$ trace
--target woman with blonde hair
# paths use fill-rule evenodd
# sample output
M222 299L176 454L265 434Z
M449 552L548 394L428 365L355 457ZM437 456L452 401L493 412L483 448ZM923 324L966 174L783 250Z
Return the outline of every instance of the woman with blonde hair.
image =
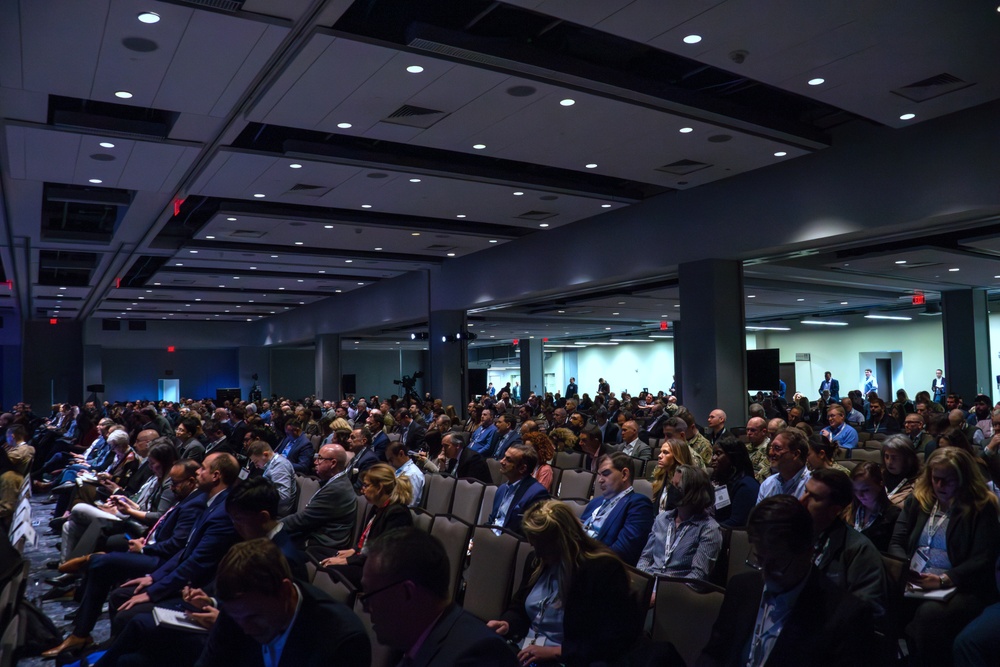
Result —
M674 504L670 499L670 482L673 478L674 473L679 465L695 465L692 451L687 443L679 439L670 439L663 442L661 446L653 476L653 501L659 513L674 508Z
M561 427L552 430L548 435L554 445L555 451L559 452L568 451L573 451L577 441L577 437L569 428Z
M951 650L954 637L998 597L994 577L994 564L1000 551L1000 521L997 499L988 489L981 467L971 455L959 447L941 447L933 452L916 481L913 493L906 501L894 528L889 549L890 555L910 560L910 587L919 591L956 590L947 599L919 601L905 632L914 665L951 665Z
M360 588L362 570L367 557L368 543L380 535L395 528L412 526L412 516L408 507L413 495L412 486L408 477L404 475L396 477L393 467L384 463L378 463L362 473L363 482L360 490L371 505L364 528L354 549L341 550L320 562L321 567L333 570L351 582L356 588ZM316 555L326 555L315 549Z
M490 620L487 625L501 635L519 641L521 649L517 657L522 665L565 665L573 667L613 661L628 651L638 637L638 612L629 591L629 580L624 564L601 543L587 535L573 512L559 500L547 500L535 504L525 512L521 529L534 550L520 588L507 611L497 620Z
M543 432L538 431L525 434L523 443L533 446L538 454L538 464L535 468L533 474L534 478L551 493L553 480L553 471L552 466L548 464L553 458L555 454L555 447L551 439Z

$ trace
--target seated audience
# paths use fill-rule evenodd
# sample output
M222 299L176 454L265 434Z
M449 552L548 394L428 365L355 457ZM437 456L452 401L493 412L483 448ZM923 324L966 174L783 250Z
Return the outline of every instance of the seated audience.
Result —
M913 494L906 501L896 524L890 545L891 555L910 560L910 585L916 589L929 591L953 588L957 591L944 601L934 600L917 602L912 619L906 627L905 635L912 655L918 665L945 665L950 663L952 639L988 606L997 601L993 567L1000 552L1000 520L997 509L997 498L988 490L979 466L970 454L958 447L942 447L931 455L916 482Z
M895 523L900 513L900 508L891 503L887 494L881 467L874 462L867 461L859 463L850 474L855 497L844 513L845 521L870 540L880 552L887 552Z
M359 596L365 611L369 612L377 642L403 654L402 664L412 667L453 667L479 665L486 667L518 667L516 655L502 638L487 628L485 624L454 603L449 592L451 573L448 556L439 540L425 532L414 528L404 528L391 531L372 541L361 581L364 593Z
M585 533L569 508L559 500L548 500L532 506L524 515L523 530L535 552L525 570L524 578L507 611L497 620L489 621L487 625L501 635L518 642L521 648L518 657L521 664L556 662L572 667L614 661L629 650L638 638L636 621L638 613L629 590L628 576L622 562L602 544Z
M336 551L320 562L321 567L332 569L345 578L356 588L360 586L363 566L368 555L368 546L372 540L392 529L412 526L412 516L408 508L412 495L412 488L407 477L396 477L395 472L390 465L379 463L366 470L363 474L362 493L370 505L365 524L354 548ZM319 547L310 550L318 557L329 554L331 550Z
M653 501L659 513L674 507L670 504L669 486L676 468L680 465L696 465L693 460L697 458L692 452L684 439L675 438L664 441L661 446L653 476Z
M622 443L615 446L617 450L631 457L646 460L652 458L652 452L649 444L639 439L639 429L636 421L624 421L620 431Z
M747 448L750 454L750 460L753 466L755 479L760 483L771 474L770 462L768 456L768 451L770 444L770 438L767 427L767 423L762 417L753 417L748 420L746 427L746 433L748 441Z
M808 468L811 472L820 469L832 469L846 474L850 473L847 469L834 460L837 448L829 439L821 434L814 434L808 438L809 453L806 459L806 463Z
M963 629L954 642L953 654L955 667L978 667L989 664L1000 654L1000 602L996 602L988 607L974 620ZM998 559L995 567L997 588L1000 592L1000 559Z
M320 479L321 487L302 510L282 519L283 527L290 532L299 547L316 546L337 550L348 548L355 522L357 506L357 497L347 476L347 455L343 448L336 444L323 445L315 457L315 474Z
M899 423L893 416L887 414L885 403L881 398L874 398L869 403L870 418L864 423L863 430L869 433L876 434L894 434L900 432Z
M634 492L631 458L619 451L609 455L604 455L598 462L598 474L596 480L596 487L600 495L592 500L585 509L580 519L587 534L607 546L627 564L633 565L637 562L648 537L656 512L651 501L641 494Z
M642 571L655 576L662 575L695 579L707 579L722 548L722 530L708 510L713 506L715 499L714 489L705 472L693 466L681 465L676 470L670 483L677 498L673 508L657 515L636 567Z
M491 512L487 520L488 524L509 530L517 534L521 534L521 522L524 513L532 504L549 498L549 492L532 475L538 460L538 453L529 445L518 444L509 447L500 462L500 467L506 482L499 486L495 495Z
M746 448L736 437L723 437L715 444L711 461L712 471L712 481L717 485L716 496L713 500L716 519L722 527L741 528L745 526L750 512L756 503L759 492L759 484L755 478L753 466ZM721 493L724 488L726 493Z
M451 431L442 436L442 449L437 460L437 466L443 474L447 474L459 478L475 478L487 484L492 484L492 477L485 459L467 446L467 433Z
M769 477L761 484L757 502L775 495L791 495L799 499L805 490L805 486L810 474L806 467L806 459L808 455L808 440L803 432L793 427L789 427L779 432L772 440L769 450L769 459L772 467L777 473Z
M881 449L883 464L883 475L886 491L890 502L896 506L901 508L908 497L912 494L916 479L920 472L920 462L914 449L909 439L901 435L894 435L886 439L883 443Z
M282 518L291 514L295 509L298 498L298 487L295 477L295 471L290 461L280 454L274 452L269 444L260 440L254 440L246 449L246 453L254 466L262 471L262 477L270 481L278 491L280 500L277 518Z
M534 447L538 455L538 463L532 475L549 493L553 493L553 468L550 462L555 458L555 447L550 437L541 431L531 431L522 436L525 444Z
M858 433L853 426L846 421L846 412L843 406L836 404L831 404L827 410L827 418L829 426L820 432L834 444L848 450L858 447ZM845 402L850 400L844 399Z
M396 477L404 476L408 478L412 491L411 506L420 506L422 499L425 480L424 474L407 453L407 450L402 442L391 442L386 451L388 463L394 468Z
M728 583L726 594L706 647L696 663L697 667L778 666L807 664L811 667L875 666L881 663L875 640L871 613L864 603L835 585L813 565L814 545L811 514L791 494L764 498L752 511L748 524L751 552L747 562L759 571L735 575Z

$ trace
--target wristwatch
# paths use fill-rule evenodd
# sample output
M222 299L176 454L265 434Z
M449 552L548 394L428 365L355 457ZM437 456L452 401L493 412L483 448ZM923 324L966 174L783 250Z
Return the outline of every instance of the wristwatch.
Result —
M941 588L949 588L953 587L953 583L947 575L948 574L939 575L939 579Z

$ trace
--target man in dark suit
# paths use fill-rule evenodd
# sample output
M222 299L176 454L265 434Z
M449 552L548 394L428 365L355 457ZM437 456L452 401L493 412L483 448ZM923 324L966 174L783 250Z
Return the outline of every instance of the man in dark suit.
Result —
M929 433L925 431L925 420L924 416L915 412L907 415L904 420L904 430L906 434L910 439L916 452L925 454L926 458L928 445L936 442L935 438Z
M310 439L302 432L302 428L299 422L293 420L286 423L285 428L286 436L274 451L280 453L292 463L293 467L297 473L307 475L311 472L314 448Z
M466 446L468 440L468 433L452 431L445 434L442 438L442 450L438 457L437 463L440 471L458 478L472 477L488 484L492 483L492 478L486 461L477 453Z
M581 517L584 528L592 537L605 544L627 564L635 566L649 537L656 514L653 503L646 497L632 490L633 480L630 457L620 452L600 457L598 464L597 488L601 494L588 504Z
M406 451L418 451L425 446L426 429L418 422L413 417L407 409L401 409L397 411L396 419L400 427L401 441Z
M576 383L575 378L571 377L566 389L565 397L570 398L575 397L578 393L578 387Z
M302 510L282 519L283 526L301 547L308 543L336 550L349 548L357 509L357 497L347 475L347 453L341 446L335 443L322 446L315 458L315 472L323 484Z
M747 664L753 667L807 664L811 666L876 665L881 663L881 655L876 647L871 613L863 602L839 588L813 566L812 520L807 509L791 495L764 498L751 513L748 526L751 553L748 559L760 572L738 574L729 581L724 601L707 646L696 664L700 667L742 667Z
M245 435L249 428L245 420L246 412L243 407L237 406L230 410L232 416L235 421L232 424L232 429L227 439L232 452L238 452L242 449Z
M371 433L367 426L361 426L354 429L349 439L351 450L354 456L350 463L349 479L357 493L361 493L362 473L380 461L374 451Z
M389 441L388 437L384 431L384 417L378 410L372 410L367 420L367 424L371 434L372 449L379 462L386 462L386 451Z
M495 423L497 431L488 454L490 458L502 460L507 449L514 445L521 444L522 440L518 431L514 429L511 417L506 414L501 414L497 419Z
M832 378L832 373L828 371L825 374L824 378L819 387L819 392L822 397L824 391L828 391L830 398L835 401L840 401L839 388L839 381Z
M619 440L620 432L619 426L616 423L609 421L609 414L606 408L602 407L597 409L594 415L594 420L602 434L602 442L612 445L617 445Z
M428 533L414 528L404 528L391 531L372 542L362 577L362 604L370 614L378 642L400 652L403 661L396 662L411 667L456 667L460 665L476 665L480 667L518 667L516 655L503 639L481 621L454 604L449 594L450 569L448 556L440 542Z
M598 470L598 459L605 454L610 454L614 452L614 448L606 443L602 442L600 430L593 424L588 424L583 428L578 437L576 448L585 454L584 468L596 473Z
M500 463L501 470L507 481L498 487L487 523L510 530L516 533L521 534L521 523L524 513L533 503L550 498L548 491L531 476L538 463L538 453L530 446L519 444L508 447Z
M236 544L220 563L216 589L221 612L196 667L242 665L246 667L289 667L293 666L368 667L371 661L370 642L359 618L348 608L309 584L293 581L287 562L278 547L266 537ZM264 661L265 650L271 659ZM275 643L283 635L285 641Z

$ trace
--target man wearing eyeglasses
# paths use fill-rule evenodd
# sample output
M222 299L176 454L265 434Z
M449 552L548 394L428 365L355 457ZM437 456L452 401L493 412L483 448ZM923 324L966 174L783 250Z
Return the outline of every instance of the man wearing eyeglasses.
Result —
M298 546L302 548L303 544L316 545L336 550L349 548L357 507L357 497L347 475L347 453L341 446L336 444L328 444L321 447L314 460L315 472L322 485L302 510L282 519L283 528L288 530Z
M772 474L768 453L771 440L769 434L766 421L760 417L752 417L747 421L746 432L751 462L753 466L756 480L760 483Z
M789 427L778 433L771 442L769 449L769 460L771 467L778 472L764 480L760 487L758 503L769 497L779 495L790 495L799 499L804 492L806 483L810 476L805 464L808 453L808 442L804 432L794 427Z
M362 576L362 593L359 598L365 610L369 613L378 642L399 652L402 658L393 663L410 667L453 667L459 665L476 665L480 667L518 667L516 656L503 639L481 621L453 603L449 590L451 576L448 556L440 542L428 533L414 528L392 530L372 542Z
M764 499L749 516L748 533L751 549L747 565L758 571L735 575L728 583L725 597L708 644L696 663L697 667L732 665L753 667L808 664L812 667L880 664L880 653L876 647L871 612L860 600L840 589L813 566L812 517L796 498L787 495Z

